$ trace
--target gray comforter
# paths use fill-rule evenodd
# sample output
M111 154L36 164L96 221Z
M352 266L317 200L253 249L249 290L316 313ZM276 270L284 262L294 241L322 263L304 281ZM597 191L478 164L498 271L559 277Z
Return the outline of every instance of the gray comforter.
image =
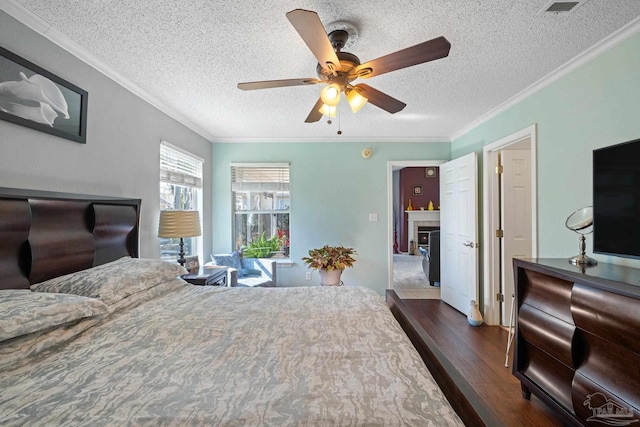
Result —
M226 288L193 286L180 283L164 295L113 313L72 340L31 358L24 366L0 371L0 425L119 426L127 425L304 426L401 426L458 426L462 424L437 386L415 350L379 295L368 289L347 287L263 288Z

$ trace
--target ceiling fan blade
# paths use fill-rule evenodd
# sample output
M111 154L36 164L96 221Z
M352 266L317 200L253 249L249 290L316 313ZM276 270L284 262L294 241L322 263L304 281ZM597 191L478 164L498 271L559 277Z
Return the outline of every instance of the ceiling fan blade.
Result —
M321 98L320 97L305 120L305 123L312 123L317 122L321 119L323 114L320 111L321 105L322 107L323 102Z
M251 90L272 88L292 86L317 84L321 82L321 80L313 78L300 78L298 79L290 79L276 80L260 81L252 82L238 83L237 88L244 90Z
M450 42L446 38L442 36L387 55L362 64L356 68L355 72L359 77L368 78L389 72L419 64L442 58L448 56L451 46Z
M355 86L361 91L362 95L368 99L368 102L388 112L393 114L402 110L406 105L406 104L384 93L365 84L362 83Z
M296 9L286 14L287 18L315 56L322 67L331 71L336 70L339 66L340 62L330 42L324 27L316 12L300 9Z

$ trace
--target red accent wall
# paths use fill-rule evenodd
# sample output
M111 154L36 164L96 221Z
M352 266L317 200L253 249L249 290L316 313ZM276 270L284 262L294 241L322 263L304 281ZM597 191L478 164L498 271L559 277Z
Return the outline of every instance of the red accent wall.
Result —
M404 211L407 209L410 198L413 210L419 210L422 206L426 211L431 200L436 210L440 204L439 183L439 170L437 170L436 177L427 178L425 172L425 167L408 167L400 170L399 183L400 192L399 197L399 201L400 205L397 210L401 214L399 223L398 238L399 248L400 252L408 252L409 242L410 238L407 234L408 224L408 214ZM417 195L413 194L413 187L416 185L422 185L422 195Z

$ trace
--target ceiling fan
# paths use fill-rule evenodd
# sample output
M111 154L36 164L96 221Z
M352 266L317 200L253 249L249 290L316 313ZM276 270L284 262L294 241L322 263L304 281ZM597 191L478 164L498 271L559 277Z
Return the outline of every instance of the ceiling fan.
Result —
M286 14L287 18L318 60L316 71L318 78L302 78L238 83L238 89L251 90L324 83L328 84L321 91L320 97L304 122L310 123L319 121L322 115L335 116L341 93L344 92L354 114L368 102L392 114L402 110L406 104L368 85L361 83L355 85L351 83L358 78L366 79L389 72L438 59L448 56L452 44L444 37L439 37L361 64L357 56L342 50L349 38L349 32L344 29L336 29L327 34L323 25L316 12L300 9L296 9Z

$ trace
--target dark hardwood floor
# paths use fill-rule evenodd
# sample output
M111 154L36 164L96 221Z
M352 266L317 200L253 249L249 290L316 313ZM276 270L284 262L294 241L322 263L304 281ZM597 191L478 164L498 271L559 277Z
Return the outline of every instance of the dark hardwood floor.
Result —
M467 426L562 426L561 422L543 402L532 396L530 401L522 398L520 383L511 373L512 353L509 366L505 368L505 353L508 335L506 330L497 326L487 326L473 327L469 325L465 316L439 300L401 300L394 291L387 291L387 303L420 354L434 377L456 411Z

